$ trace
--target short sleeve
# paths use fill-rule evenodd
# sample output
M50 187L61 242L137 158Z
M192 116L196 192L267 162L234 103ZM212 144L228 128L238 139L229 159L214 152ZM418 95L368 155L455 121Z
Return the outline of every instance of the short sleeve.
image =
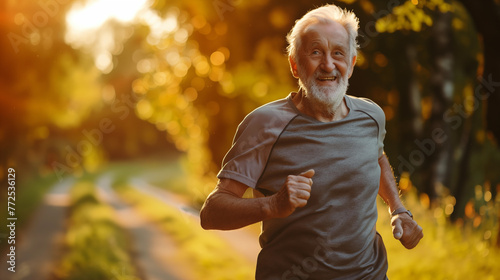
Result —
M375 114L374 118L377 123L378 127L378 151L379 159L384 153L384 141L386 133L385 125L386 121L384 112L377 104L373 103L376 107Z
M258 108L245 117L238 127L231 148L225 156L223 162L222 167L217 176L220 179L225 178L235 180L244 184L254 189L266 165L273 146L287 125L297 114L289 107L288 98L270 103Z
M383 155L384 151L384 141L386 132L385 125L386 121L385 114L381 107L370 99L357 97L349 96L355 109L365 112L367 114L374 120L378 127L378 138L377 142L378 146L378 153L379 159Z

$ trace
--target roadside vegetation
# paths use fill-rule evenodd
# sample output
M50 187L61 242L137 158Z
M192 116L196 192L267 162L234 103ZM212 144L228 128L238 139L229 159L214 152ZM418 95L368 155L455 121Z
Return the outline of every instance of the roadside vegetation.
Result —
M134 206L139 212L161 228L165 233L172 237L179 247L180 254L179 258L188 262L195 268L194 272L198 279L204 279L208 280L213 279L241 280L252 279L254 276L254 267L241 257L234 253L234 252L225 241L213 233L208 231L204 231L195 220L176 209L167 205L155 197L141 193L128 185L122 184L115 184L114 188L123 199Z
M15 189L15 204L16 229L19 232L23 230L34 213L36 209L42 200L46 192L58 182L57 177L53 175L49 176L42 176L40 175L28 177L18 171L17 175ZM2 203L5 207L0 212L0 221L6 221L8 213L7 208L7 199L5 195L7 194L7 187L5 187L5 193L0 196ZM4 252L10 245L6 242L0 242L0 252ZM0 231L1 233L5 231Z
M55 273L57 279L78 280L110 280L128 280L139 279L136 275L137 271L134 266L131 257L128 237L115 221L115 215L111 207L98 200L94 183L80 181L74 185L71 191L71 206L68 221L68 229L65 236L65 249Z
M464 218L452 224L449 219L454 201L450 195L444 199L439 206L429 209L425 195L418 196L415 189L411 189L403 197L407 206L413 213L415 218L424 230L424 237L416 248L409 250L405 249L392 235L390 223L390 217L383 202L379 201L379 220L376 228L382 236L388 253L389 263L388 277L392 280L417 279L421 280L450 279L465 280L472 279L493 280L500 279L500 250L496 245L496 234L499 230L497 221L500 203L500 194L494 201L493 197L485 203L484 194L489 198L487 192L482 192L482 196L478 195L476 200L470 202L467 212ZM478 191L485 188L478 186Z

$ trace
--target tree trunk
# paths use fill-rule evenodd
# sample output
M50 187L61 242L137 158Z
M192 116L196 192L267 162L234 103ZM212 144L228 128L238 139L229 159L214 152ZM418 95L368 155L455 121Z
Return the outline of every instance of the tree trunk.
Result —
M498 143L500 139L500 110L498 110L500 103L500 52L497 51L500 49L500 18L500 8L496 0L483 0L479 1L471 0L460 0L467 10L473 21L477 31L482 38L484 59L484 68L478 72L478 77L482 86L482 96L487 97L486 102L486 126L488 131L490 131ZM497 234L497 247L500 247L500 229ZM498 221L500 224L500 216Z
M395 65L397 76L395 80L397 89L399 91L398 126L398 141L402 146L398 147L400 155L397 159L398 163L394 165L395 170L399 176L404 172L409 172L412 177L415 175L414 172L419 169L422 163L412 161L410 157L412 150L415 149L414 140L422 137L423 131L423 121L421 115L421 92L417 75L417 67L418 63L417 52L417 47L412 39L411 34L408 40L403 40L394 48L404 50L400 52L395 52Z
M423 168L423 191L427 193L432 201L438 197L440 186L444 185L449 187L450 181L449 161L452 153L450 144L452 133L449 124L444 121L443 116L446 110L450 108L452 101L454 89L453 73L454 69L453 36L451 25L452 15L450 12L443 13L437 10L429 41L430 47L431 65L430 90L432 94L432 105L431 114L426 127L427 135L429 137L422 140L421 149L428 157ZM441 137L435 137L436 134L445 135Z
M484 96L489 96L486 100L486 112L487 129L492 132L498 143L500 139L500 110L497 109L500 105L500 54L500 31L500 8L495 0L483 0L479 1L473 0L460 0L468 11L478 32L482 38L484 55L484 69L482 73L477 74L482 77L483 91Z

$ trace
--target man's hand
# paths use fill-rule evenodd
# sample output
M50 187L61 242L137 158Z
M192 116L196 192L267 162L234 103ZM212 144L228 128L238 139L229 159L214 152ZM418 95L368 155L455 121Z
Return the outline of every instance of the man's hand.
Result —
M311 169L298 175L289 175L281 189L275 194L271 196L270 205L272 216L280 218L288 217L290 215L294 212L296 208L305 206L310 196L311 188L313 182L311 178L315 175L315 170Z
M410 249L414 248L419 242L423 237L423 230L409 215L405 213L400 214L396 215L391 219L392 230L394 238L399 240L405 248Z

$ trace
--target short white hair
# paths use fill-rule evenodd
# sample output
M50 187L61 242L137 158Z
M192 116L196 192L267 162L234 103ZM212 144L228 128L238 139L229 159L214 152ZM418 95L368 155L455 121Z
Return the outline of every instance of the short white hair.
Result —
M297 61L297 51L300 47L301 43L301 36L306 28L312 24L317 23L322 23L337 22L345 28L348 34L349 42L349 50L350 56L349 63L354 56L357 56L357 51L358 45L356 39L358 35L359 20L353 12L344 10L333 4L328 4L310 11L301 18L295 22L295 24L286 37L288 43L287 52L290 57Z

